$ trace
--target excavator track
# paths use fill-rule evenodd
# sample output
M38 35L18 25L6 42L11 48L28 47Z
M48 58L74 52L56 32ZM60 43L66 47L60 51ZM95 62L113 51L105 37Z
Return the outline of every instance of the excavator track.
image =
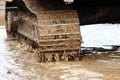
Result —
M79 60L80 58L81 48L80 50L81 43L82 37L81 39L80 29L80 25L78 16L76 11L68 8L67 9L65 4L62 6L53 8L55 6L47 5L51 7L44 8L44 6L42 3L42 8L40 5L41 3L38 2L40 0L23 0L24 2L27 6L25 6L29 9L24 11L22 10L7 11L8 16L7 23L10 26L7 26L7 30L8 28L9 32L13 32L14 36L20 41L26 42L28 45L32 46L35 50L37 61L42 62L61 61L70 61ZM32 4L36 4L36 5L32 7ZM10 17L12 17L12 20L9 20ZM63 1L61 2L60 0L60 4L62 3L63 5ZM44 3L45 1L42 2ZM50 0L46 0L48 1ZM51 0L53 1L55 0ZM38 4L36 3L40 3ZM12 22L12 26L11 24ZM10 29L12 30L9 30Z

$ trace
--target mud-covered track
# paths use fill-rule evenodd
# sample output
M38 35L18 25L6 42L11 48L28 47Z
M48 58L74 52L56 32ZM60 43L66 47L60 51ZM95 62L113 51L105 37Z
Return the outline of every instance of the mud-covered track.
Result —
M18 5L16 10L8 10L6 11L6 15L7 31L8 35L12 35L18 39L19 41L23 41L36 50L37 61L42 62L59 61L63 61L65 60L70 61L74 61L77 57L78 59L81 52L81 51L80 47L82 38L80 32L80 25L78 15L76 11L72 9L71 9L66 5L64 1L60 0L25 0L21 1L19 0L18 2L21 2L22 6ZM17 1L13 1L11 4L15 3L17 4ZM48 2L50 3L51 1L51 4L48 4ZM9 5L8 7L10 7Z

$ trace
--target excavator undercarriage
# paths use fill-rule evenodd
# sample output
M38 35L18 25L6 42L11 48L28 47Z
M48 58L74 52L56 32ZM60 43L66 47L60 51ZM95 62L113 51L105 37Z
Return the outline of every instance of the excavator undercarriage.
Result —
M26 43L36 50L37 60L40 62L59 61L72 61L80 59L81 47L80 49L82 38L81 39L80 28L80 21L78 17L77 11L74 10L68 7L63 0L14 0L10 2L7 2L6 5L6 22L7 34L11 36L11 35L18 39L20 41L24 40Z

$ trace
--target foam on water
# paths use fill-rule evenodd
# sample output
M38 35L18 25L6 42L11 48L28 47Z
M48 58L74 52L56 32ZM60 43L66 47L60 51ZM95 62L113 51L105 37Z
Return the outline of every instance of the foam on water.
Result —
M103 46L106 45L120 45L120 35L119 37L120 31L120 25L118 24L95 24L93 25L89 25L81 26L81 32L83 39L82 47L99 47L108 48L108 49L112 47L109 46Z

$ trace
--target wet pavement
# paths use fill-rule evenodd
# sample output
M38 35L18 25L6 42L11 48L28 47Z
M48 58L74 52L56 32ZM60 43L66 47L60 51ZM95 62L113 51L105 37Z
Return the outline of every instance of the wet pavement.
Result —
M5 41L6 37L5 30L6 29L2 28L0 30L1 33L0 38L0 80L120 80L120 53L118 52L105 52L99 53L92 55L90 54L84 57L81 61L67 62L54 62L38 63L35 58L35 55L34 50L30 49L31 48L25 45L27 44L19 43L15 40L11 41Z

